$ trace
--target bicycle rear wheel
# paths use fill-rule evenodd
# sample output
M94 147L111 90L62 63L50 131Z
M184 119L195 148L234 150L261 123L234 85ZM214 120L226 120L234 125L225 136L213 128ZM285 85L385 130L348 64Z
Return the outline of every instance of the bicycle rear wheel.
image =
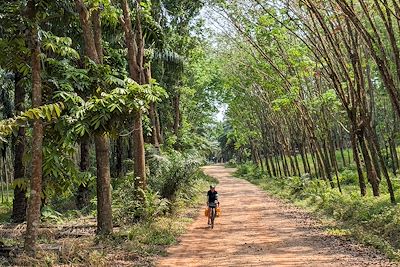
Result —
M211 228L212 230L214 226L214 222L216 215L216 210L217 209L213 208L211 210Z

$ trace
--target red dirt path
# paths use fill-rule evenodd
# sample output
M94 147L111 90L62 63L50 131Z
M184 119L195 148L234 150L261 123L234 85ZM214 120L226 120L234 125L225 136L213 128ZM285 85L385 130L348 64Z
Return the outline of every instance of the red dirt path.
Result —
M254 185L246 181L232 177L233 169L228 169L221 166L215 165L203 168L206 174L216 177L220 182L217 187L220 197L222 216L216 219L216 225L212 231L207 225L206 218L203 214L203 209L199 211L199 215L195 221L181 238L179 244L169 248L167 257L161 258L157 265L161 267L172 266L293 266L398 266L394 263L391 263L374 250L357 244L352 241L327 235L323 230L321 226L312 219L309 214L282 202L264 192Z

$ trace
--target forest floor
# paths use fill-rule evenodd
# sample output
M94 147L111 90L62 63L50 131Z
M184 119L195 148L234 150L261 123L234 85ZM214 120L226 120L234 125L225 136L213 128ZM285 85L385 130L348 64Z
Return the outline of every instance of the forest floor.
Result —
M159 259L157 266L298 266L399 266L398 263L391 262L384 256L372 248L364 246L345 236L334 236L329 233L329 228L311 214L269 195L256 186L246 181L232 176L234 169L216 165L204 167L205 173L218 179L219 183L217 187L220 197L222 216L217 218L214 229L210 229L207 225L207 220L204 216L204 210L199 211L199 215L185 234L181 235L179 244L171 247L167 251L167 256Z

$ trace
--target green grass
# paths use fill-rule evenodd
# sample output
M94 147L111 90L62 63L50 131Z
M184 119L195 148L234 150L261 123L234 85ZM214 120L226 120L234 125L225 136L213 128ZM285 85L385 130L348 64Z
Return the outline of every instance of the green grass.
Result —
M334 225L330 233L333 235L344 235L353 237L365 244L371 245L382 251L391 259L400 260L400 205L391 205L387 188L384 182L381 183L381 196L377 198L372 196L371 188L368 188L367 196L363 197L360 196L356 171L349 169L344 170L340 174L340 181L342 185L343 195L336 188L332 189L326 181L315 179L310 179L297 177L279 178L275 178L269 177L253 166L249 165L239 166L237 175L257 185L264 190L269 192L283 199L289 200L296 205L312 212ZM400 192L398 180L394 180L394 185L396 191L395 195L400 197Z

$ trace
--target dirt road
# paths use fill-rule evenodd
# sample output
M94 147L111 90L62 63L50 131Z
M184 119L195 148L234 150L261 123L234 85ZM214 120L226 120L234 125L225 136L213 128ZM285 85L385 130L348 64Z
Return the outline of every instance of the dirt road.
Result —
M160 260L157 266L247 266L398 266L390 263L372 249L358 245L351 241L327 235L309 215L268 195L255 186L246 181L231 177L233 169L227 169L222 166L208 166L203 169L209 175L216 177L220 182L216 189L219 191L222 211L222 216L217 219L213 230L209 229L202 209L196 220L182 237L179 244L168 249L168 256Z

